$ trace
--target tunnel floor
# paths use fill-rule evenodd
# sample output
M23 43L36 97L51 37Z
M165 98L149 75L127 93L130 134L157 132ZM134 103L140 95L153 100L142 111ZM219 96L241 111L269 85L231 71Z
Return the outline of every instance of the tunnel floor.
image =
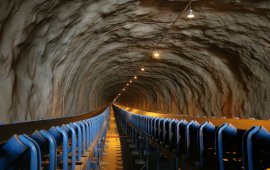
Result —
M113 111L111 110L110 114L110 118L108 130L106 135L106 139L105 143L104 150L100 165L101 169L107 169L105 170L114 169L123 169L123 157L122 152L121 143L119 139L119 134L116 123Z
M117 124L117 121L114 114L113 109L111 109L110 115L110 119L106 136L106 138L103 155L100 162L100 169L107 170L119 170L123 169L134 170L134 161L135 161L130 154L127 141L127 135L123 132L120 124Z

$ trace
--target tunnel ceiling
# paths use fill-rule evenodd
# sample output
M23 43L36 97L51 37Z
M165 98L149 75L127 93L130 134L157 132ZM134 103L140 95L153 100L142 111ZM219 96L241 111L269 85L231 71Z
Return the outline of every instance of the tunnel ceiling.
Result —
M196 17L191 20L186 18L187 13L183 14L155 50L160 51L160 59L155 59L151 57L154 47L188 3L187 1L107 0L92 1L66 0L27 0L17 1L1 0L0 7L0 121L6 123L57 117L81 113L100 108L113 101L119 92L123 94L115 102L141 109L182 114L266 119L270 118L270 20L270 4L268 0L263 1L233 0L220 1L200 0L192 2L192 8ZM139 77L122 93L122 87L136 75ZM144 72L139 71L141 67L145 68Z

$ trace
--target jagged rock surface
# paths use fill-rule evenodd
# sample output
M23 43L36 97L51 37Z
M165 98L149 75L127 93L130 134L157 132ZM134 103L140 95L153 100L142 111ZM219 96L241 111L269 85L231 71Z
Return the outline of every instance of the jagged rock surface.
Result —
M138 80L134 81L117 100L117 103L143 109L180 114L233 117L266 119L270 119L270 5L270 1L195 1L192 6L196 15L196 19L188 20L183 15L158 47L162 57L158 60L150 58L153 47L188 2L177 2L142 0L103 0L99 1L31 0L0 0L0 120L4 123L51 118L81 113L104 106L112 101L125 85L134 75L138 75ZM139 68L144 67L146 72L140 73Z

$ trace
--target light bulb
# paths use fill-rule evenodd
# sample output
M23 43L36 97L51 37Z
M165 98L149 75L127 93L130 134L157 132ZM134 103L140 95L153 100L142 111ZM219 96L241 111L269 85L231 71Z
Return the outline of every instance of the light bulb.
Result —
M190 7L189 12L187 16L187 18L190 18L191 19L195 17L194 13L193 15L193 11Z
M160 57L160 55L158 51L154 51L152 55L152 58L157 59L161 58Z
M132 80L128 81L131 83L132 83Z
M141 67L141 71L144 71L146 69L142 68Z
M128 82L127 85L128 86L129 86Z
M134 76L134 79L137 79L137 76Z

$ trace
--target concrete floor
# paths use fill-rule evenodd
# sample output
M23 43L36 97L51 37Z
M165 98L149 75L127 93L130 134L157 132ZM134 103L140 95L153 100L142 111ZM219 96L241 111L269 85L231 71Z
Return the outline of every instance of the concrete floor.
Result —
M108 130L106 136L105 148L104 149L103 155L101 159L101 163L100 169L107 170L117 170L124 169L123 164L121 145L119 134L116 123L114 114L111 108L109 127L108 126Z

